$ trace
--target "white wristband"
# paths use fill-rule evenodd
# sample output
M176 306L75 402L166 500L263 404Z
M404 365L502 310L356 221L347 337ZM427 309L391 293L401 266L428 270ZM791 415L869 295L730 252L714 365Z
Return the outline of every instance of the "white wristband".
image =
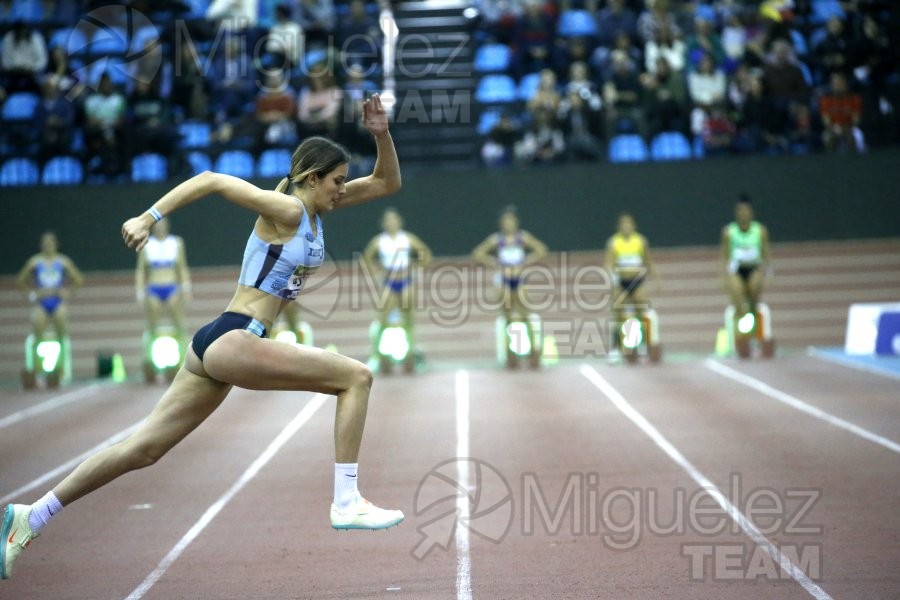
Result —
M149 212L156 222L159 222L163 217L159 210L158 210L154 207L150 207L147 212Z

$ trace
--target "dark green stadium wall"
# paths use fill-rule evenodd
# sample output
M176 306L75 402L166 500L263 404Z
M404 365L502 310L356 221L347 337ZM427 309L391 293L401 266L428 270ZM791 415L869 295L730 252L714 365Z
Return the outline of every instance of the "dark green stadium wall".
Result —
M402 191L390 199L329 215L325 224L329 253L336 259L347 259L376 233L379 214L388 205L396 206L406 218L407 227L421 236L439 255L463 255L494 229L499 208L511 203L518 205L523 225L544 239L552 250L582 250L602 247L613 226L616 214L628 210L636 216L639 226L655 246L715 245L722 225L729 219L737 192L746 191L754 198L758 217L769 226L774 241L790 241L888 237L900 235L900 151L887 151L863 156L756 157L739 160L723 159L698 162L625 165L596 164L522 170L417 172L406 175ZM168 189L168 184L11 188L1 190L7 232L1 240L3 273L14 273L37 247L39 233L48 228L59 232L63 249L84 269L119 269L132 267L134 256L123 248L119 236L121 222L147 207ZM181 210L173 219L173 230L186 238L190 263L195 266L238 264L253 215L213 197ZM273 186L271 181L257 181L260 185Z

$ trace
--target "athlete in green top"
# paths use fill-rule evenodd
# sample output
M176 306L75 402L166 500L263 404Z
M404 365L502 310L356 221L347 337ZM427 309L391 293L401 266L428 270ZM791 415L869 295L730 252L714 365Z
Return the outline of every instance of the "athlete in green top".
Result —
M768 231L766 227L753 219L753 210L749 198L742 194L735 208L735 221L725 226L722 232L721 242L723 265L723 273L735 312L737 318L748 312L755 312L762 290L765 277L769 270L770 259Z

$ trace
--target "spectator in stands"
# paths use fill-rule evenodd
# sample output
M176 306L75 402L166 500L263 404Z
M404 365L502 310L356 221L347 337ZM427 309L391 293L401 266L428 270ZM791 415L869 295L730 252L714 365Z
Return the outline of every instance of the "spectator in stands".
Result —
M896 74L899 57L891 44L891 40L872 16L867 16L863 18L861 36L854 42L851 54L856 76L870 87L874 96L878 97L885 93L888 82Z
M382 34L376 17L367 13L365 1L361 0L351 0L349 7L349 14L340 20L338 26L338 40L340 55L349 63L361 64L367 69L375 64L380 53L382 42Z
M328 43L330 34L334 33L336 18L336 14L333 0L300 0L297 5L297 21L303 30L309 47L317 45L324 45Z
M515 147L515 156L519 161L531 163L546 164L557 162L564 158L566 151L565 139L564 134L556 121L555 114L548 110L541 108L532 114L532 125Z
M770 115L767 119L770 132L777 137L776 146L785 147L791 138L799 142L810 135L810 116L808 106L810 90L802 71L795 63L792 48L785 40L776 40L772 45L772 56L764 69L763 82Z
M653 73L657 64L657 58L661 57L665 58L670 68L674 72L680 73L685 68L686 48L684 42L675 35L675 30L664 26L657 29L654 38L645 44L644 58L646 71Z
M55 156L69 154L71 150L73 129L75 124L75 111L71 102L62 97L60 85L55 75L47 75L42 83L42 100L35 113L34 120L36 127L40 129L40 146L38 158L42 164Z
M726 60L730 61L734 64L738 63L744 58L747 42L747 31L741 22L737 12L733 12L727 16L725 25L722 30L721 38L722 46Z
M160 96L157 84L144 80L137 80L134 91L128 101L129 123L127 140L131 147L129 155L133 156L147 152L158 153L167 159L167 171L170 176L175 176L180 173L190 173L186 158L178 145L180 137L173 121L169 103Z
M370 88L373 84L365 79L366 73L362 66L357 64L350 64L345 73L346 78L343 88L344 95L356 101L363 101L366 96L366 92L376 91ZM366 133L368 139L370 134Z
M736 125L728 113L723 103L717 103L709 108L704 114L702 124L699 132L703 140L706 155L729 154L734 146L737 131Z
M255 69L251 61L243 51L241 37L229 37L224 44L224 51L217 53L212 62L212 72L209 82L211 86L211 98L216 114L216 120L220 123L243 113L244 106L252 100L254 92Z
M600 11L596 16L597 26L597 40L600 46L611 47L615 45L617 37L621 31L632 39L637 39L637 17L633 10L626 6L625 0L609 0L608 6Z
M39 31L31 29L28 25L20 21L13 24L12 29L5 34L2 41L2 52L0 52L0 66L2 66L2 82L8 93L19 91L30 91L35 92L39 89L38 78L46 70L48 62L47 48L43 37Z
M561 99L560 95L557 88L557 78L555 73L550 69L543 69L540 73L540 81L536 92L528 101L526 106L528 111L534 113L541 109L545 109L554 114L558 111Z
M62 93L66 93L75 85L76 81L72 73L72 69L69 62L68 54L63 46L57 46L50 51L47 73L47 77L52 77Z
M304 47L304 32L300 25L292 20L290 7L286 4L280 4L276 6L275 17L276 21L269 31L266 39L265 50L272 59L272 63L275 67L288 71L302 62L302 51Z
M698 17L695 21L695 29L693 34L688 37L686 44L686 61L690 67L697 68L705 55L711 57L715 65L724 65L725 53L721 38L714 29L711 21L704 17Z
M657 39L659 30L668 29L672 38L681 38L681 30L678 25L675 16L670 10L670 5L669 0L646 0L646 8L639 16L637 24L638 34L642 42L646 44ZM670 61L670 65L675 69L675 65Z
M342 92L331 73L320 64L313 68L307 84L300 91L297 103L298 137L302 138L312 135L321 135L333 137L336 129L339 124L342 101Z
M154 83L158 86L162 86L163 57L162 46L157 39L147 39L140 51L138 57L128 63L129 75L132 82L139 82Z
M174 67L174 74L171 98L173 105L181 107L184 115L187 119L204 120L209 116L209 96L207 90L208 81L203 77L200 64L194 60L192 53L185 48L175 54L180 60Z
M830 89L819 98L819 110L823 124L822 141L825 148L829 150L844 150L849 149L861 151L865 148L863 136L858 126L862 115L862 99L860 95L850 91L846 76L840 72L836 72L831 75L830 82Z
M626 57L635 69L642 63L642 51L634 44L633 40L626 32L622 31L615 36L615 42L614 46L610 48L602 46L598 46L594 52L591 59L592 64L600 75L602 80L605 81L612 77L613 69L614 57L618 55Z
M124 96L116 90L109 75L104 72L99 81L98 91L88 96L84 104L84 111L86 122L84 129L90 169L93 173L116 177L124 171L124 154L122 146L122 129L126 112L126 102Z
M680 75L672 72L665 58L661 56L657 59L657 65L653 73L644 73L639 77L643 88L643 107L648 135L651 139L659 133L667 131L675 131L686 132L687 96L683 79Z
M515 58L515 65L518 76L538 71L551 66L551 52L554 42L554 25L551 17L543 11L539 0L526 0L523 14L516 24L514 38Z
M368 173L374 166L377 149L373 137L367 130L363 117L363 106L365 101L365 97L354 97L348 94L344 94L338 128L338 138L351 155L350 164L350 173L351 177Z
M713 58L707 54L700 59L697 71L688 74L688 90L694 109L707 109L713 105L725 102L727 81L723 72L717 68Z
M206 18L231 31L241 31L256 26L258 15L258 0L212 0L206 12Z
M735 142L735 147L738 151L747 152L754 152L759 150L764 139L767 146L775 144L774 128L770 125L772 121L771 114L768 110L761 76L746 67L742 67L737 74L729 95L732 105L737 110L737 132Z
M849 73L850 69L851 52L850 41L844 30L844 25L839 17L831 17L828 21L826 27L826 36L814 49L815 66L826 79L834 73Z
M253 125L254 133L254 150L257 155L267 147L272 146L290 146L296 144L296 110L294 98L294 91L290 88L282 71L272 71L267 74L255 104Z
M491 129L481 149L481 156L485 165L493 167L509 165L513 160L515 144L520 137L520 129L518 123L512 118L510 114L504 111L501 115L499 120Z
M594 134L594 124L599 107L599 96L592 94L587 87L570 86L566 89L566 94L560 105L559 118L565 137L565 143L569 159L585 159L596 160L602 155L602 149L600 141ZM595 96L597 101L596 109L592 108L591 101Z
M622 55L615 55L612 75L603 87L603 98L606 110L607 125L606 129L608 138L625 131L641 133L645 132L641 99L641 85L638 77L629 59Z

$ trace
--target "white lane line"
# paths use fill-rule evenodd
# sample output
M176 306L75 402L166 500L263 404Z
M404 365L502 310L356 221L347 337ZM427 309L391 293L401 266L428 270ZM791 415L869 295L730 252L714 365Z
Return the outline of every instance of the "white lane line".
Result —
M455 386L457 448L457 482L461 489L468 491L470 487L469 462L469 407L470 403L469 380L469 375L467 371L461 370L456 373ZM469 499L466 493L457 498L458 515L455 530L455 541L457 552L456 596L457 600L472 600L471 577L471 567L469 547L469 533L468 526L470 514Z
M142 420L116 433L90 449L59 466L0 498L0 505L5 504L11 500L19 498L41 485L75 468L85 460L100 451L110 446L123 440L136 431L143 422Z
M244 472L234 484L206 510L198 520L171 549L152 572L128 595L126 600L138 600L144 596L178 559L185 550L213 520L224 507L239 493L298 431L303 427L324 403L329 397L323 394L316 394Z
M721 508L742 530L748 537L781 566L782 573L787 573L805 589L810 595L818 600L831 599L831 596L813 581L769 540L757 528L738 508L729 501L724 492L702 473L611 385L594 369L587 365L581 365L581 373L603 393L609 401L637 426L676 463L683 468L694 481L712 497Z
M93 393L100 386L95 383L82 388L65 393L41 403L0 418L0 429L10 426L32 417L78 400Z
M708 359L705 362L705 367L723 376L753 389L771 398L807 414L881 446L896 453L900 453L900 444L870 431L807 403L795 397L770 386L762 381L712 360Z

